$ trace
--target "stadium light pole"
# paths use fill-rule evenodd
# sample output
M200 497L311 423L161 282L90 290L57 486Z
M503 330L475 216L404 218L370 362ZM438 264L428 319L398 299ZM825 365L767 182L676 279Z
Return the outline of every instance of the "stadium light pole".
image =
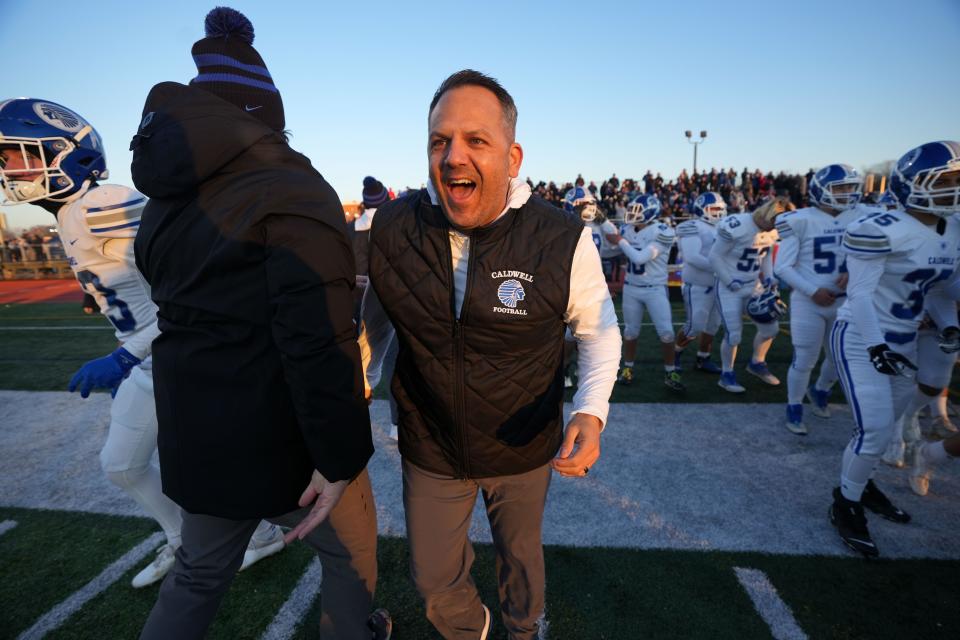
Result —
M700 140L693 140L691 129L684 132L688 142L694 146L693 159L693 173L696 174L697 170L697 146L706 140L707 134L707 130L702 130L699 132Z

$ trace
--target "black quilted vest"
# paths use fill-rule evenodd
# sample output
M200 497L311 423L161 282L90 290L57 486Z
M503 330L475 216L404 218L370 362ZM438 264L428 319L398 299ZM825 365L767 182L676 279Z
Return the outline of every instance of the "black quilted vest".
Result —
M378 208L370 236L369 269L371 282L399 337L399 354L391 386L400 412L400 453L409 461L426 470L455 477L487 477L523 473L548 463L562 443L564 313L567 307L572 261L583 223L535 196L488 227L471 232L466 290L459 322L456 316L448 221L439 207L432 205L425 189Z

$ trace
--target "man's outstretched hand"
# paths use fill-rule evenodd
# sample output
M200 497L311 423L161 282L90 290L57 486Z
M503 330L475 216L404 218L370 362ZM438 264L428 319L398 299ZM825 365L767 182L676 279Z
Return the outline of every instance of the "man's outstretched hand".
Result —
M329 482L318 471L314 470L311 480L301 496L298 503L302 507L313 505L308 514L297 526L289 531L284 537L285 544L289 544L295 540L304 538L327 518L342 496L350 481L344 480Z

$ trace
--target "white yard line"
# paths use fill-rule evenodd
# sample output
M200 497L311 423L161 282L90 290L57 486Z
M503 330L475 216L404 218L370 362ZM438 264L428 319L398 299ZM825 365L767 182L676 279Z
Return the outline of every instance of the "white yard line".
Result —
M319 559L315 557L310 563L293 590L288 600L284 603L271 623L261 636L261 640L286 640L292 637L297 627L306 615L319 593L322 579L322 570Z
M0 535L2 535L16 527L19 524L15 521L11 520L7 520L0 522Z
M40 617L33 625L18 636L18 640L31 640L41 638L61 625L89 601L101 593L114 583L125 573L156 549L164 539L164 533L157 532L140 543L106 568L83 587Z
M773 637L777 640L807 640L807 636L799 626L790 609L783 601L765 573L756 569L735 567L734 570L740 583L751 599L757 612L769 626Z

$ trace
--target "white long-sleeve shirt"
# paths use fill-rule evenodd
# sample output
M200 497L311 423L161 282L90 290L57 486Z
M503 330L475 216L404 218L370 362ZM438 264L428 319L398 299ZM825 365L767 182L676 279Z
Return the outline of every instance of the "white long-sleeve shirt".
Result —
M602 270L600 258L589 228L584 227L576 246L571 267L569 297L564 319L579 346L578 364L579 384L573 399L573 413L583 413L597 417L605 425L609 409L609 399L615 382L620 357L621 339L616 315ZM382 360L394 331L372 287L365 290L362 308L362 323L359 341L367 385L371 389L379 383ZM459 316L467 283L470 243L470 237L451 229L449 233L453 267L456 310ZM510 182L507 205L498 217L525 204L531 195L529 185L517 178ZM430 184L427 189L434 205L438 204L435 192Z

